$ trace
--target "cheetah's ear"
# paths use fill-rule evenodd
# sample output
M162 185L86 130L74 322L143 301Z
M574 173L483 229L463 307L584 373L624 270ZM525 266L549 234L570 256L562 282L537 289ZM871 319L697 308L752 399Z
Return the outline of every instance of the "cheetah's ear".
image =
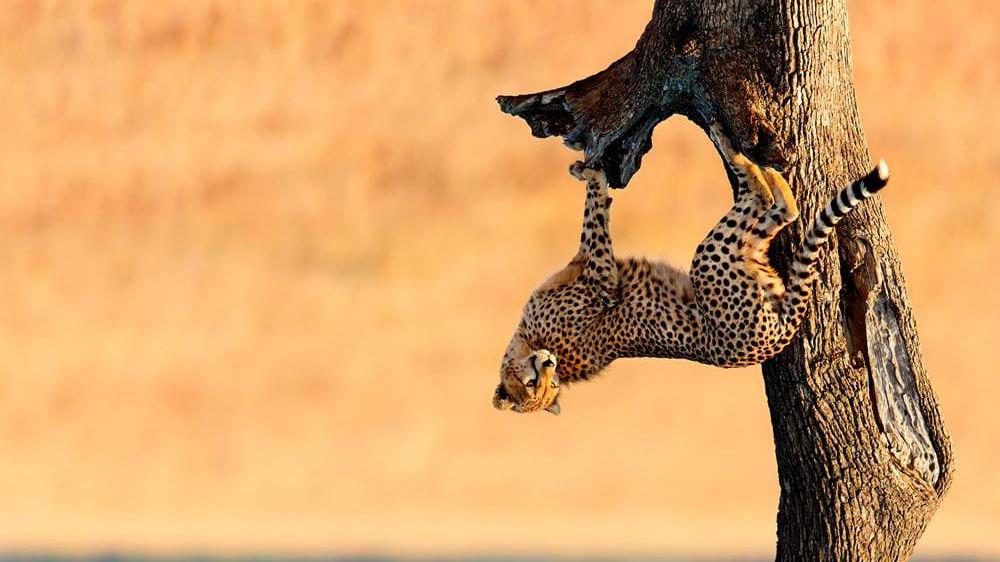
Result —
M553 414L558 416L561 412L561 408L557 399L545 409Z
M497 386L492 402L495 409L502 410L510 410L514 405L502 383Z

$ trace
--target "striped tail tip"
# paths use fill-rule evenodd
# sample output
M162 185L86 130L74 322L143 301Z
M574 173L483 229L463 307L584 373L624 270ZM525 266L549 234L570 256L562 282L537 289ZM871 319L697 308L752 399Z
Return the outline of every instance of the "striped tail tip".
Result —
M889 179L889 169L888 165L884 159L880 159L878 165L869 173L859 180L859 187L870 194L876 193L886 186Z
M887 163L884 159L880 159L876 169L879 178L883 183L883 184L887 182L889 178L889 168Z

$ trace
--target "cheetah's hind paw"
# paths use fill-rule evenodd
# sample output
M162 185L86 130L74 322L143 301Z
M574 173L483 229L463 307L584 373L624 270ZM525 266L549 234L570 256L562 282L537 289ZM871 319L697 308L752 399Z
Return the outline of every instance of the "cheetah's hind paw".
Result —
M774 195L760 167L741 153L737 153L731 158L730 163L736 175L740 177L741 181L746 181L749 188L768 207L774 203Z
M782 175L774 168L770 167L766 167L763 171L775 199L783 202L788 214L787 217L790 221L795 220L799 217L799 213L795 199L788 183Z
M708 132L711 139L727 161L731 160L737 153L730 140L725 134L721 123L717 121L711 121Z

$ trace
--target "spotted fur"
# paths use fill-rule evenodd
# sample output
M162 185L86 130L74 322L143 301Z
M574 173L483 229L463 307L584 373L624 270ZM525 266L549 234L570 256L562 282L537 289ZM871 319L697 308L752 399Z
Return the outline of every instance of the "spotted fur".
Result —
M670 266L640 258L615 259L608 228L611 200L605 175L576 163L570 172L587 182L587 193L580 249L572 261L533 292L502 361L500 382L494 394L494 407L524 412L545 409L558 414L560 384L593 378L615 359L630 357L684 358L725 368L757 364L779 353L794 336L806 312L816 274L814 264L834 225L865 199L882 189L888 180L888 169L883 160L872 172L843 190L817 215L793 261L787 286L767 261L768 244L779 231L799 217L789 185L776 170L759 167L742 155L732 151L724 140L714 137L738 183L736 202L698 246L688 274Z

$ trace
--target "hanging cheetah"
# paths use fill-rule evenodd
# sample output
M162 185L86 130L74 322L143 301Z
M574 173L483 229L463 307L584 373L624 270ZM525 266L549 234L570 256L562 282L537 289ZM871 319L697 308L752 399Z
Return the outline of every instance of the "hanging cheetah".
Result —
M715 130L712 136L738 182L737 201L697 248L689 275L668 265L639 258L615 259L608 226L611 200L604 172L586 169L577 161L570 172L588 184L580 251L572 261L535 290L524 308L522 318L503 358L500 379L492 403L497 409L527 412L543 409L558 415L560 384L593 378L615 359L631 357L683 358L726 368L757 364L779 353L791 341L805 314L816 275L814 262L835 224L860 203L887 185L888 167L882 160L874 170L839 193L816 217L794 259L787 287L767 261L769 241L783 228L798 218L797 206L786 181L775 169L761 168L734 150Z

